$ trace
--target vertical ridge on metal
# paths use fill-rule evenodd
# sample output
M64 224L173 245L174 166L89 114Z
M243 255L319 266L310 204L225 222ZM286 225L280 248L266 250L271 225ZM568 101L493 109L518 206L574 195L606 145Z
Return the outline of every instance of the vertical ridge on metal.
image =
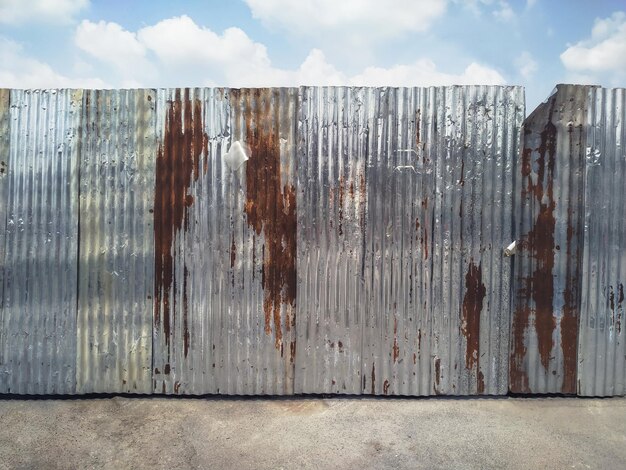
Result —
M626 340L625 323L626 303L624 289L626 282L626 206L625 202L626 172L626 89L607 89L594 87L589 89L587 101L585 164L585 190L584 223L584 239L582 279L582 292L578 350L578 394L586 396L610 396L626 394Z
M80 135L80 225L76 372L77 393L102 393L107 392L152 393L152 331L154 243L152 216L156 146L155 132L156 118L156 92L152 90L129 90L109 91L85 90L82 105Z
M516 174L515 232L518 245L515 263L511 341L510 391L517 393L576 393L578 329L579 325L583 245L584 185L588 97L590 90L588 86L559 85L554 93L525 120L523 126L523 144Z
M9 116L10 139L8 161L1 158L6 164L6 175L0 179L5 199L6 228L3 235L5 255L3 269L1 342L0 347L0 393L33 394L75 394L76 352L78 206L78 138L83 90L11 90ZM6 112L3 112L2 126L6 131ZM6 103L4 91L1 99Z

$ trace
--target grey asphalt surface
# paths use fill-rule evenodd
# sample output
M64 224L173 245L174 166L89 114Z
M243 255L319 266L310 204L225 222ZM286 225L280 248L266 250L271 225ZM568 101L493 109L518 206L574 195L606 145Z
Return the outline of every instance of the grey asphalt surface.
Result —
M218 398L183 399L177 398L115 398L48 400L0 400L0 468L42 468L170 469L175 468L294 469L310 468L375 469L475 469L593 468L616 469L626 468L626 399L536 398L459 399L443 398L419 399L334 398L244 399Z

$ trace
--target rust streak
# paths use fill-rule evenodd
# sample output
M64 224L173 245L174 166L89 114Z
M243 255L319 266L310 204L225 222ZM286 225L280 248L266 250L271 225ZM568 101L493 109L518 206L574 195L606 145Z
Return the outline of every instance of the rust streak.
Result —
M388 380L385 380L383 386L383 392L386 396L388 393L389 387L390 385Z
M484 376L483 372L479 370L477 377L477 388L478 394L484 394L485 389Z
M343 219L344 197L344 179L342 175L339 179L339 185L338 192L339 190L338 211L338 217L339 221L338 228L339 235L343 235Z
M372 364L371 381L371 394L375 394L375 364Z
M190 192L192 183L200 177L200 163L202 153L207 154L208 137L204 132L204 123L202 119L202 106L200 100L190 98L190 89L185 89L183 97L180 90L175 91L175 98L169 102L166 117L164 139L159 145L156 163L154 226L155 252L155 290L154 303L155 328L160 328L162 320L163 332L168 349L168 358L170 353L170 340L177 310L177 293L182 287L183 340L184 355L187 356L189 345L188 316L186 294L186 277L188 273L186 266L181 287L174 275L175 241L182 231L187 231L189 224L189 209L194 201Z
M272 97L276 90L257 89L253 90L230 90L235 97L243 96L246 102L244 114L246 126L246 139L251 152L246 168L246 198L244 210L248 224L258 236L263 231L265 238L261 284L264 291L265 334L271 334L273 325L276 349L282 350L281 308L283 304L292 312L287 314L289 324L295 322L296 290L296 231L297 223L295 187L291 184L283 184L281 178L281 165L279 125L280 119L278 106L272 106ZM237 99L232 103L235 105L241 101Z
M397 319L398 318L394 317L394 338L392 354L393 356L393 361L396 362L399 356L399 349L397 335Z
M471 370L478 364L480 340L480 317L486 292L485 286L482 281L482 262L477 267L471 259L469 265L465 278L465 292L462 305L462 332L466 340L466 348L465 361L466 369Z

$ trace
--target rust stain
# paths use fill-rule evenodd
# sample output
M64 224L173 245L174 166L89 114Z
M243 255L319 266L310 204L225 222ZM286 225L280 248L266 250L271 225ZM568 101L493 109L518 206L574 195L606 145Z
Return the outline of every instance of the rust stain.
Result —
M530 311L529 307L521 306L515 310L513 317L512 326L513 333L509 375L510 379L510 390L520 393L530 393L529 381L524 361L527 352L527 348L525 344L525 336L529 326Z
M441 375L440 358L436 357L434 362L435 370L435 377L434 390L435 394L439 395Z
M241 96L246 100L244 115L246 127L246 140L250 150L250 157L246 165L246 198L244 211L249 225L257 235L264 233L265 239L261 285L264 291L264 304L265 330L266 334L271 334L273 325L276 349L282 350L281 306L285 305L289 311L287 321L290 325L295 322L297 275L296 266L297 220L295 187L291 184L283 184L281 177L280 137L278 126L280 121L279 108L271 105L272 96L277 90L261 89L252 90L230 90L234 98L233 105L238 104Z
M295 358L296 354L296 341L294 340L290 342L290 362L293 363L294 363Z
M413 353L413 363L415 366L417 358L417 357L416 353Z
M540 144L536 151L525 146L521 156L521 172L525 183L521 189L522 200L528 200L529 207L537 207L537 216L532 228L520 243L520 251L535 260L533 272L529 278L519 279L520 287L517 293L517 306L512 323L513 333L510 374L512 391L528 392L528 378L525 371L524 361L526 353L525 337L530 324L530 317L534 314L534 325L538 340L538 349L541 363L547 372L554 345L553 333L556 327L556 321L553 309L554 287L553 269L555 262L555 213L556 203L553 189L556 159L556 145L557 129L552 120L553 113L556 101L554 97L549 106L549 118L540 133ZM566 312L568 316L565 326L567 330L576 329L572 322L568 325L569 317L574 317L576 313ZM525 144L534 131L525 128L524 135ZM533 162L537 172L535 182L532 174ZM566 299L566 304L575 305L574 299ZM568 349L563 356L572 358ZM537 159L532 162L535 154Z
M390 385L388 380L385 380L383 386L383 392L386 396L388 393L389 387Z
M371 394L375 394L375 364L372 364L371 381Z
M469 370L473 369L474 365L478 364L480 340L480 317L483 307L483 303L486 293L486 289L482 280L482 262L477 267L472 259L469 264L465 279L465 292L462 305L462 332L466 340L465 366Z
M478 394L484 394L485 389L484 376L483 372L479 371L477 375L477 388Z
M193 197L190 193L192 182L196 182L200 175L200 162L202 153L207 154L208 137L204 131L201 101L190 97L190 89L185 89L183 97L180 90L176 90L174 99L168 103L163 141L159 144L156 163L155 197L154 206L155 274L155 292L154 303L155 328L160 328L161 320L169 357L170 351L170 338L173 333L172 329L177 311L177 292L182 288L183 341L184 355L187 356L189 345L188 318L186 288L187 267L184 271L184 278L181 286L174 275L175 241L181 230L187 230L189 223L189 208L193 203ZM166 375L170 366L166 366Z
M393 361L396 362L399 356L399 349L397 335L397 319L398 318L394 317L394 339L392 355L393 355Z
M535 326L538 339L538 348L543 367L548 370L551 352L554 346L553 332L556 327L556 321L553 310L554 283L553 272L555 256L554 252L555 210L556 205L553 192L553 185L556 150L556 126L549 120L541 134L541 144L538 150L540 155L537 161L538 167L538 183L532 189L539 204L539 212L534 226L528 235L528 243L529 249L536 261L536 268L532 277L532 297L535 303Z
M236 260L236 248L234 236L234 232L231 237L230 258L230 265L231 269L234 268Z
M339 179L339 186L338 190L339 194L338 209L338 217L339 221L338 228L339 235L343 235L343 219L344 197L344 179L342 175Z
M180 382L176 381L174 385L174 392L175 394L179 394L180 386Z

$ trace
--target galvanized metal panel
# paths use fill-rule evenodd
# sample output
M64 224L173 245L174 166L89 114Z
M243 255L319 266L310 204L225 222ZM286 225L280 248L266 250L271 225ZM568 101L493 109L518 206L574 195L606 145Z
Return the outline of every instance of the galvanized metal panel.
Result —
M297 89L186 89L159 91L157 102L157 134L159 142L156 175L155 214L155 271L154 391L165 393L293 394L293 363L295 351L296 242L295 172ZM231 169L224 161L225 152L236 141L242 142L249 154L249 161L239 169Z
M587 120L587 98L590 88L585 86L559 85L554 93L525 120L523 128L524 141L516 176L516 237L518 241L518 252L515 259L510 378L511 391L518 393L576 393L576 384L578 325L580 310L580 276L583 271L582 258L582 239L584 192L585 128Z
M523 113L523 91L515 87L454 87L432 88L303 89L299 167L299 230L298 345L296 367L296 391L312 393L361 393L405 395L503 393L507 391L507 361L509 326L509 261L502 259L501 250L511 240L512 172Z
M0 326L3 326L3 292L4 286L6 225L7 221L8 169L10 137L10 89L0 89ZM5 335L6 331L2 327L0 330L0 354L2 353ZM0 355L0 364L3 362Z
M507 275L510 263L501 254L511 235L512 177L513 160L519 139L518 128L523 116L523 91L516 87L448 87L422 90L383 90L375 107L370 133L378 137L370 142L368 173L368 228L366 276L370 281L368 320L364 334L364 391L369 393L405 395L458 394L501 394L507 391L507 363L509 312ZM414 152L401 152L408 147Z
M586 166L585 177L584 238L582 280L580 330L578 346L578 394L588 396L609 396L626 394L626 334L624 327L626 305L623 288L626 283L626 208L624 192L626 188L626 89L607 89L592 87L587 96L589 109L585 123L586 132L585 161Z
M11 94L10 125L10 147L6 185L7 197L2 322L3 337L0 352L0 392L24 394L75 393L78 211L78 136L82 91L62 90L40 91L13 90Z
M303 87L300 98L297 205L298 209L298 300L296 327L297 337L295 381L295 393L335 393L356 394L361 393L362 330L367 308L367 300L365 295L364 250L367 210L366 176L371 102L373 89L338 87Z
M152 215L156 148L156 92L152 90L85 91L81 117L80 194L80 224L77 341L77 393L110 392L150 393L152 389L152 345L154 240Z

